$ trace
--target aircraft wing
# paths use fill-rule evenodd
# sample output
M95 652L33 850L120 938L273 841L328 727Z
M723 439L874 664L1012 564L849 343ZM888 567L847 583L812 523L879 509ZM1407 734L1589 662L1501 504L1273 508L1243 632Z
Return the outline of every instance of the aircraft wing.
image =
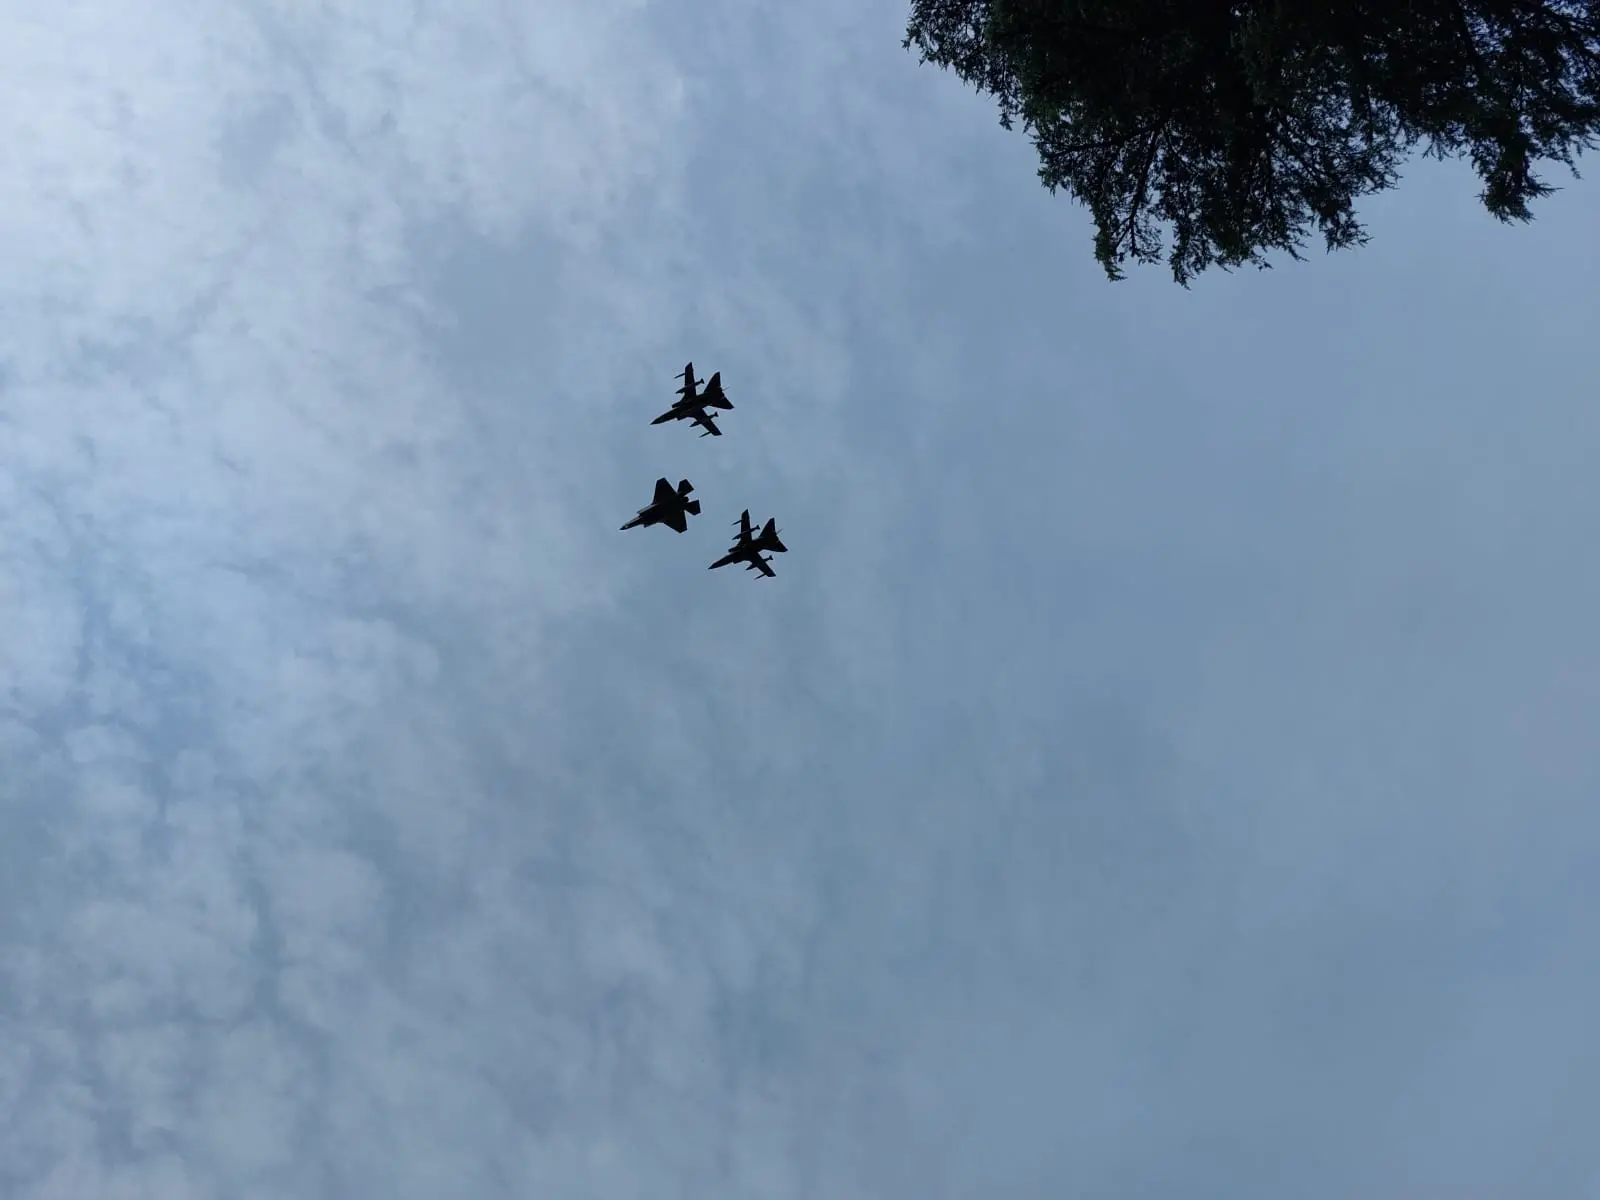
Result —
M659 506L667 506L673 504L676 499L677 493L668 480L664 476L656 481L652 505Z
M775 573L765 558L759 556L751 562L751 566L760 571L762 575L769 578L775 577Z
M724 393L720 378L720 372L716 372L707 383L705 389L700 398L709 406L725 410L731 410L733 406Z
M741 544L750 541L752 536L752 528L748 509L744 510L740 520L740 529L739 540Z
M700 436L722 436L711 415L703 410L693 416L694 423L706 431Z

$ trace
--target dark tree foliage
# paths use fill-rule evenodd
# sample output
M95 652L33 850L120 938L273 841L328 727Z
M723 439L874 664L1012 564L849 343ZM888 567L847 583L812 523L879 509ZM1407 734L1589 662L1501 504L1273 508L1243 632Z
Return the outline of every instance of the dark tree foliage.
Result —
M1151 264L1162 257L1162 229L1170 230L1169 265L1182 285L1208 266L1266 265L1265 252L1277 250L1297 259L1313 221L1331 250L1366 242L1353 208L1358 198L1394 185L1399 165L1419 143L1434 157L1469 155L1485 185L1480 197L1491 214L1504 221L1531 219L1529 201L1554 191L1532 169L1542 159L1569 167L1600 131L1600 0L965 0L914 0L905 45L997 98L1006 129L1019 116L1041 155L1040 178L1050 190L1065 189L1089 208L1097 227L1095 255L1113 280L1128 260Z

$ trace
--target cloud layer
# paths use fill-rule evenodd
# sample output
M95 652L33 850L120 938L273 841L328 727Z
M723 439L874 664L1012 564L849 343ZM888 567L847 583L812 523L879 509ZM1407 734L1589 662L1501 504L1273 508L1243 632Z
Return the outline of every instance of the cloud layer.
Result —
M1111 289L1095 274L1084 216L1034 186L1026 144L995 129L985 105L900 52L895 6L412 5L246 5L233 15L171 0L139 15L90 1L14 18L0 65L7 206L0 216L0 617L0 1191L20 1197L840 1196L1584 1196L1596 1186L1593 938L1597 693L1593 361L1582 347L1600 247L1577 183L1526 230L1481 217L1459 170L1422 171L1373 207L1371 249L1179 291L1154 276ZM685 358L724 374L735 406L718 441L648 426ZM741 507L777 518L793 551L762 584L703 570ZM707 509L686 534L616 530L660 474L693 478Z

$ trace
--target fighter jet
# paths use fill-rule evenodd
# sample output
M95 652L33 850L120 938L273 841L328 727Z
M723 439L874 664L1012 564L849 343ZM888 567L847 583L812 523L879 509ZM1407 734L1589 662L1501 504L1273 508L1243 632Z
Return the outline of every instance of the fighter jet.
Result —
M675 492L667 478L663 477L656 480L654 496L651 504L639 510L636 516L619 529L626 530L634 527L663 524L680 533L686 532L687 515L698 515L701 510L700 501L687 499L694 487L687 479L681 480Z
M680 398L667 411L653 420L650 424L659 424L675 420L689 419L704 430L700 436L722 436L707 408L730 410L734 407L724 394L719 371L705 382L705 392L697 394L698 384L694 377L693 366L691 361L680 376L684 383L678 390Z
M763 577L774 577L775 573L770 566L771 559L763 556L763 551L786 553L787 548L780 539L775 524L775 519L769 519L758 534L753 535L749 510L744 510L739 521L740 530L738 538L728 553L707 568L714 569L737 562L744 562L747 570L759 570Z

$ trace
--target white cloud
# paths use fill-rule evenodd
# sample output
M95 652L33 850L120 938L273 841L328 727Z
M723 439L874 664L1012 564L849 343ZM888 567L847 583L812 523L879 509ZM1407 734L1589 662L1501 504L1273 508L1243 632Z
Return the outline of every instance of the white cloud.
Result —
M1427 506L1401 487L1437 407L1385 459L1366 453L1397 393L1350 355L1376 399L1296 429L1262 414L1318 348L1286 291L1260 312L1077 287L1066 254L1093 279L1082 225L1030 198L1002 204L998 162L1031 188L1024 145L989 154L992 112L897 50L899 13L837 2L802 11L616 4L58 7L18 16L0 59L8 206L1 212L0 661L0 1192L26 1196L1059 1195L1063 1178L1153 1195L1172 1177L1241 1180L1234 1194L1283 1194L1276 1170L1219 1148L1244 1123L1315 1159L1338 1121L1369 1148L1382 1142L1364 1087L1438 1104L1450 1044L1491 1041L1505 1013L1459 1000L1482 980L1492 934L1580 908L1584 828L1571 820L1588 747L1578 716L1506 720L1488 680L1583 708L1581 613L1586 575L1547 567L1583 496L1576 448L1530 493L1509 469L1470 487L1489 425L1458 426ZM1543 612L1570 644L1538 644L1502 619L1515 582L1491 586L1456 510L1523 547L1497 562L1574 585ZM742 505L777 516L794 548L774 585L707 573L698 555ZM725 374L737 408L717 442L643 424L686 356ZM683 539L616 534L657 472L694 478L708 513ZM1595 988L1548 921L1526 977L1574 996ZM1483 1095L1466 1117L1486 1127L1507 1102ZM1257 343L1292 347L1268 372L1250 358ZM1496 798L1530 778L1541 785L1516 811ZM1548 1055L1518 1078L1525 1089L1560 1071ZM1397 965L1435 945L1419 985Z
M441 654L429 622L472 612L486 642L503 626L513 661L528 670L540 651L518 628L594 602L590 550L569 539L563 467L536 444L496 449L506 434L431 361L417 231L445 222L504 245L532 226L589 244L646 185L671 200L677 85L671 71L640 52L634 6L574 5L553 26L542 8L484 4L443 10L252 5L227 12L175 2L139 12L93 3L14 15L0 65L9 200L0 227L4 260L7 549L1 580L12 694L9 744L42 764L1 784L8 813L49 811L25 922L8 932L4 977L17 1044L36 1048L19 1072L3 1143L12 1196L278 1194L393 1175L393 1195L457 1194L462 1181L495 1186L477 1140L493 1106L445 1042L431 1067L385 1036L428 1034L404 998L384 1003L382 948L407 921L380 861L445 889L471 876L485 803L456 743L470 720L438 700ZM386 1127L386 1165L330 1136L369 1142ZM327 1103L332 1133L307 1126L307 1114Z

